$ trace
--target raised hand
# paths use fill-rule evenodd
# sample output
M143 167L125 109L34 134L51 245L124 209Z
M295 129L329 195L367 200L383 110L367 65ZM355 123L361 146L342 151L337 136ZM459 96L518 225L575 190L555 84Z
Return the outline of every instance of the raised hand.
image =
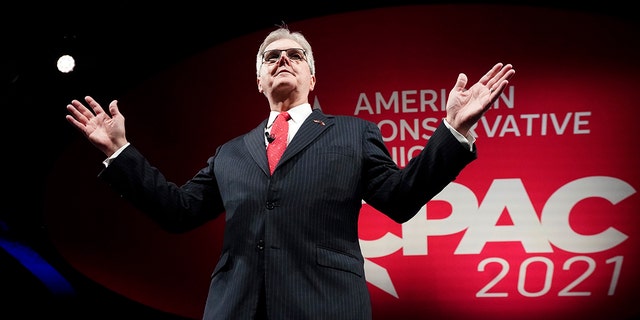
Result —
M452 90L450 91L446 106L446 110L447 114L446 119L449 124L459 132L466 136L471 127L477 123L482 116L491 106L502 93L508 84L510 78L516 73L511 64L507 64L497 63L477 82L468 89L466 87L468 79L464 73L460 73L456 83Z
M109 113L105 112L98 102L88 95L85 100L89 107L87 107L80 101L74 100L66 106L67 109L70 114L65 116L67 120L75 127L94 145L107 156L111 155L121 147L127 143L124 121L124 116L118 111L117 100L113 100L109 106Z

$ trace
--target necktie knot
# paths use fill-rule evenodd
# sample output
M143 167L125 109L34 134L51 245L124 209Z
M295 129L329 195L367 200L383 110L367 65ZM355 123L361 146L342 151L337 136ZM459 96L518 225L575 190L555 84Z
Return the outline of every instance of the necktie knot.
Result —
M269 163L270 172L273 173L274 170L286 148L287 144L288 136L288 120L290 119L290 115L286 112L281 112L275 119L269 134L272 140L270 142L267 147L267 155Z

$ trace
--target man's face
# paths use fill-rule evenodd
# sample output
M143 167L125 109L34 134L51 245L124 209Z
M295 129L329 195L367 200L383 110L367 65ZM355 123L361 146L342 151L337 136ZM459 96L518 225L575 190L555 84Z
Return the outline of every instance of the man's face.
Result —
M263 55L263 62L260 71L260 76L257 78L258 90L269 97L288 96L294 94L306 98L313 89L315 84L315 76L311 75L309 66L306 60L306 54L298 43L289 39L282 39L273 42L265 48Z

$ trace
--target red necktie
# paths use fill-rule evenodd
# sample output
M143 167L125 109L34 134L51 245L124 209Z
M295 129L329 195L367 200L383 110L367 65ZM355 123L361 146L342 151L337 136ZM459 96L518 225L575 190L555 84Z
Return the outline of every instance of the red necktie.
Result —
M269 135L271 140L267 147L267 155L269 163L270 172L273 173L274 170L286 148L287 144L288 132L288 120L290 119L290 115L286 112L281 112L276 118L273 124Z

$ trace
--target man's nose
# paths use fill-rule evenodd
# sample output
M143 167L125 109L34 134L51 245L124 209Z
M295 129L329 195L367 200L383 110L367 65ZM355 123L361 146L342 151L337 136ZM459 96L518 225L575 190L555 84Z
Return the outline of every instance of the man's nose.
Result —
M291 64L291 61L288 56L286 52L287 51L281 51L280 54L279 59L278 57L277 65L280 65L284 63L289 64Z

